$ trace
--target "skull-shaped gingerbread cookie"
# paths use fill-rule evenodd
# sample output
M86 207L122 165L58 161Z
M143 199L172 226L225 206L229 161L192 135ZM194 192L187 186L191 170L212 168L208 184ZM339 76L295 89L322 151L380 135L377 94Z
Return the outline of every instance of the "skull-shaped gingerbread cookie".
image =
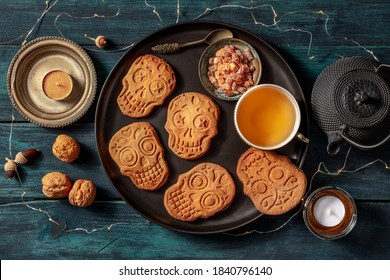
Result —
M118 97L117 102L123 114L127 115L134 118L139 118L144 117L150 114L154 107L163 104L164 100L172 93L176 85L176 79L174 71L166 61L153 55L148 54L139 57L134 61L125 77L123 78L122 83L123 88Z
M135 122L120 129L111 139L109 145L109 152L112 158L120 169L121 174L129 177L138 188L148 190L155 190L161 187L167 180L169 173L168 166L164 158L164 150L152 125L146 122Z
M168 140L168 147L178 156L185 159L195 159L200 157L206 153L210 146L212 138L217 135L218 131L217 125L218 123L220 112L218 107L211 98L203 94L194 92L187 92L179 95L172 100L169 105L165 127L169 135Z
M193 221L199 218L207 218L227 208L232 202L235 195L235 185L233 179L226 169L219 165L212 163L203 163L196 166L186 173L179 175L177 182L166 190L164 197L164 204L166 209L171 216L182 221Z
M283 214L296 206L302 199L305 193L307 181L304 173L299 168L292 164L287 157L278 155L274 152L261 150L253 148L249 148L246 152L243 153L238 161L237 170L237 174L244 187L244 192L252 201L257 209L264 214L275 215Z

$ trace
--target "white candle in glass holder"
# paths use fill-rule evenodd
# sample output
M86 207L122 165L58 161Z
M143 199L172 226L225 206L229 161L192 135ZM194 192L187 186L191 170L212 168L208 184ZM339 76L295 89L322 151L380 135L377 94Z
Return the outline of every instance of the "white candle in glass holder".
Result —
M330 227L338 225L343 219L345 215L345 207L343 203L340 199L335 196L323 196L317 200L313 207L313 213L316 220L323 226Z

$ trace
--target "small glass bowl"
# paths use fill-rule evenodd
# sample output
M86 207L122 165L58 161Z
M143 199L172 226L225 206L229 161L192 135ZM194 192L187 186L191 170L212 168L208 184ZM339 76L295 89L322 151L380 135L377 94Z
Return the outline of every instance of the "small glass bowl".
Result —
M342 189L337 187L326 186L316 190L308 196L304 204L303 213L303 218L306 225L309 230L316 236L322 239L327 240L335 240L343 237L347 235L354 227L357 221L357 210L356 205L352 197L349 193ZM334 196L341 200L345 207L345 215L342 221L338 224L334 226L327 227L320 224L315 218L313 210L314 206L318 199L322 197L327 195Z
M209 80L208 75L209 59L214 56L217 51L222 48L226 45L233 45L238 49L242 51L248 48L251 52L254 58L250 62L255 68L253 75L254 84L253 87L259 83L262 71L261 62L260 58L257 52L251 45L244 41L240 39L234 38L220 40L208 46L203 53L199 61L198 68L198 72L200 80L205 89L213 96L222 100L231 101L235 101L239 99L242 94L237 94L229 96L219 91Z

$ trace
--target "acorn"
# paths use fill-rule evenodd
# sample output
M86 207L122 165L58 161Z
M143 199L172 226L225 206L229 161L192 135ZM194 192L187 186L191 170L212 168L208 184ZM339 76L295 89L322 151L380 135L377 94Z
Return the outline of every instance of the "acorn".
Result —
M7 158L6 159L7 161L4 166L4 169L8 178L10 179L14 177L16 175L17 171L17 166L15 162L14 161Z
M91 37L86 34L84 36L89 39L95 42L95 45L100 48L102 48L106 47L108 42L107 43L107 39L103 36L101 35L96 38Z
M16 154L14 162L18 164L25 164L33 159L38 155L39 151L40 150L34 149L27 149L26 151L20 152Z

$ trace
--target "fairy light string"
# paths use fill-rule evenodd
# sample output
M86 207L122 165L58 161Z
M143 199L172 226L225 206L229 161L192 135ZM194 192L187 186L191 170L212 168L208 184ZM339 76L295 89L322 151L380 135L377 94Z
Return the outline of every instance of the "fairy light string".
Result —
M239 9L249 11L255 25L259 25L266 28L276 28L280 32L295 32L304 33L309 36L309 41L307 51L307 55L310 61L314 59L321 56L327 56L332 55L340 57L344 57L342 55L333 53L325 53L316 55L312 55L313 39L313 32L305 29L299 28L281 28L280 25L286 17L291 15L298 14L318 15L323 21L323 27L326 35L332 39L340 39L354 44L368 53L376 60L379 61L372 51L360 44L360 43L345 36L335 36L331 35L328 28L329 16L323 10L313 11L307 10L303 10L293 11L287 12L279 17L275 9L272 5L268 4L258 5L254 6L252 0L250 6L238 5L224 5L213 7L207 7L204 12L194 18L194 20L197 20L207 16L208 15L219 10L230 9ZM270 10L272 14L271 24L265 23L257 18L254 13L255 12L265 8Z
M25 200L25 196L27 193L25 190L25 188L19 172L16 168L15 173L16 171L16 178L20 188L21 192L21 197L20 195L21 201L25 206L34 211L42 213L46 215L49 222L56 224L58 227L60 224L61 223L52 218L48 211L41 209L43 208L38 208L31 205L32 202L29 202ZM10 203L8 204L1 204L0 206L3 207L7 207L11 205Z
M55 17L54 24L57 30L62 37L66 38L62 32L58 25L58 22L61 16L66 16L72 19L83 19L81 20L88 19L92 19L97 18L108 19L117 17L120 13L120 8L117 6L111 5L107 8L113 7L117 10L116 11L113 15L106 15L97 13L93 13L93 15L89 16L76 16L72 15L69 13L64 11L60 13Z
M180 0L177 0L176 11L176 23L178 23L180 19Z
M45 16L50 10L51 9L56 5L59 0L55 0L53 4L49 4L53 1L49 0L46 0L45 3L45 8L42 13L40 17L38 18L36 22L30 30L28 31L26 36L22 44L22 46L26 44L30 35L41 22Z
M346 37L333 36L329 31L328 25L330 17L323 10L315 11L304 10L287 12L279 17L274 7L270 4L254 5L254 1L251 0L249 6L239 5L224 5L213 7L207 7L204 12L195 17L193 20L197 20L206 17L212 13L220 10L229 9L241 9L249 12L255 26L260 26L266 28L274 28L279 32L300 32L308 35L307 57L312 60L320 56L312 54L313 40L313 32L300 28L282 28L280 25L285 22L288 16L296 14L317 16L321 18L323 22L323 28L326 35L332 39L341 39L349 42L369 53L372 57L378 61L378 59L373 52L356 41ZM386 170L390 169L388 164L384 161L379 159L366 163L356 169L348 170L346 168L351 149L350 147L345 157L342 167L332 172L328 168L323 162L320 162L315 172L312 176L309 183L307 194L310 193L314 179L320 174L328 176L338 176L344 173L355 173L370 167L379 163L383 165ZM61 36L65 38L65 32L60 27L60 21L64 17L74 20L109 19L114 19L120 15L121 11L120 7L113 5L108 5L106 9L112 12L105 14L98 13L82 16L75 16L65 10L57 14L53 22L56 29ZM0 46L24 39L21 45L26 44L34 32L42 23L44 18L60 0L46 0L44 9L32 27L25 33L5 42L0 42ZM26 191L19 174L17 171L17 180L21 190L21 200L25 206L34 211L44 214L49 222L59 226L64 224L57 220L53 219L49 212L38 207L31 206L32 203L25 200ZM104 230L111 230L114 226L128 225L135 226L130 222L124 222L118 221L105 226L89 229L78 227L71 229L63 228L61 233L83 232L89 234ZM267 234L275 232L285 227L296 215L300 214L303 207L303 198L301 207L289 217L281 225L269 230L262 231L258 229L250 230L243 233L236 234L230 233L223 233L230 235L241 236L254 233ZM255 12L263 9L268 9L271 13L270 23L268 24L256 17ZM13 127L15 119L14 110L12 110L11 122L8 145L10 158L13 158L12 153L12 139L14 135ZM145 0L144 3L159 20L161 24L163 21L158 11L157 7L150 4ZM90 51L100 52L123 51L131 47L134 43L122 48L111 50L102 50L85 48ZM175 9L176 13L176 23L180 22L181 8L180 1L177 0ZM101 249L102 250L124 235L123 234L112 241ZM10 204L4 204L0 207L5 207ZM343 56L336 54L332 54L338 56ZM387 67L389 65L381 65ZM114 7L114 12L111 11ZM79 36L84 36L84 33ZM329 56L329 53L324 54Z
M24 39L22 43L21 44L22 46L26 44L27 43L29 38L32 33L41 23L46 14L56 5L59 0L55 0L54 2L51 0L46 0L44 9L41 14L37 19L34 25L26 32L13 39L7 41L1 42L0 41L0 45L5 45L18 41L24 37Z
M160 15L157 11L156 7L150 4L145 0L144 2L146 6L152 9L152 13L153 13L157 16L161 23L163 22L161 17L160 16Z
M59 26L60 18L64 16L68 17L72 20L88 20L97 18L104 19L112 19L117 17L120 15L121 11L120 7L114 5L110 5L106 8L115 8L116 11L111 15L107 14L108 15L104 14L94 13L89 16L75 16L67 12L62 12L57 15L54 20L54 24L57 30L62 37L66 38ZM130 48L135 44L133 43L130 44L124 47L118 48L112 48L109 50L104 50L92 48L85 47L83 48L91 52L105 52L103 53L112 52L119 52L124 51ZM85 33L83 37L87 37ZM146 1L144 3L148 5ZM156 12L158 16L159 16L157 12Z
M152 13L154 13L158 18L161 24L163 21L160 15L157 10L156 6L149 4L147 0L144 0L145 5L150 8L152 9ZM176 5L176 19L175 23L178 23L180 19L180 0L177 0Z

